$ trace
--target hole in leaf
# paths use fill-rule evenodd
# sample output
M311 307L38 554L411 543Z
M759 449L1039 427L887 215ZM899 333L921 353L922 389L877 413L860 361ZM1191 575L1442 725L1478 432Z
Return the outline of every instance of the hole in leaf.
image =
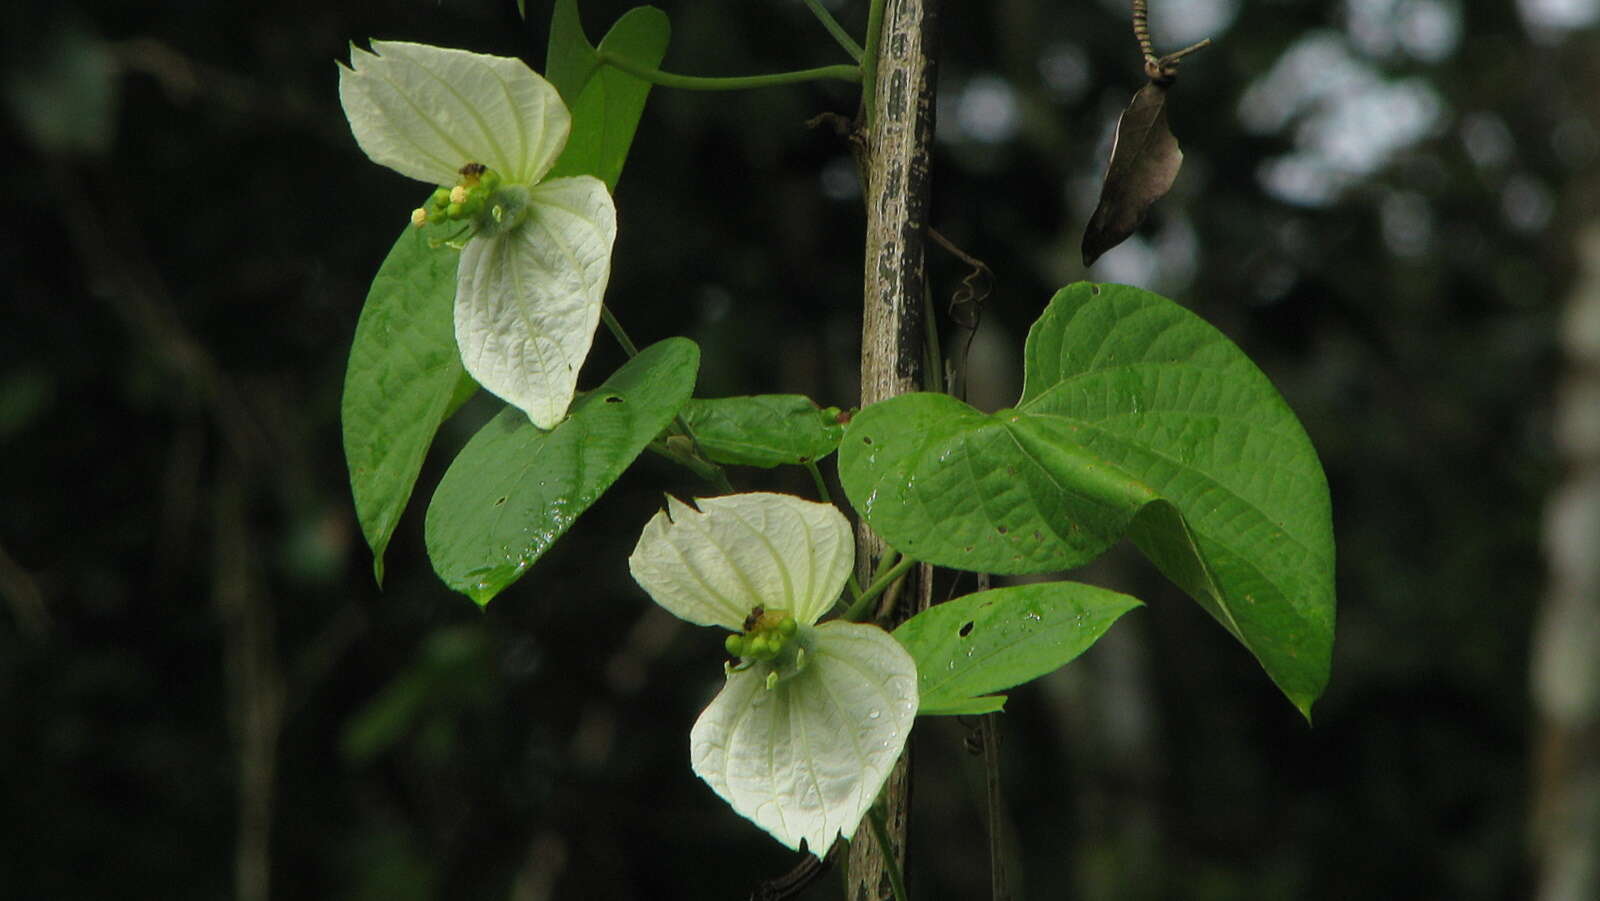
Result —
M502 496L494 501L493 506L501 506L508 500L508 496Z
M869 436L863 436L862 441L864 445L872 445L874 440Z
M958 631L959 636L963 638L969 636L973 629L975 624L974 621L969 621L962 625Z
M623 402L623 398L615 395L605 397L604 402L608 404L615 404Z
M997 533L1003 535L1008 533L1009 529L1005 525L1001 525L996 528Z
M797 462L801 464L805 464L811 462L811 457L807 455L804 455L797 458Z

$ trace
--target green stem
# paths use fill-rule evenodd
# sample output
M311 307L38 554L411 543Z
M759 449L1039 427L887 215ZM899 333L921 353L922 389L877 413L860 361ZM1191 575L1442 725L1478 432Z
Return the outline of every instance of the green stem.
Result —
M862 49L851 37L824 6L817 0L805 0L806 4L821 23L829 32L840 46L857 62L861 61L863 53Z
M732 493L733 489L725 473L720 467L704 458L697 439L687 422L680 413L674 420L674 427L689 440L694 453L685 454L660 442L650 445L650 449L688 468L726 493ZM638 355L639 350L608 306L602 305L602 319L630 359Z
M909 557L901 557L885 569L881 561L879 573L872 583L852 604L842 618L849 621L862 621L872 602L899 579L917 561ZM885 555L885 560L892 560L891 555L897 553L892 550Z
M910 901L888 832L887 824L881 807L875 805L870 810L868 815L872 831L883 860L884 868L890 879L895 901Z
M823 80L838 80L859 84L862 74L859 66L842 64L802 70L751 76L717 77L692 76L670 73L651 67L642 66L623 56L602 52L598 55L601 63L653 84L686 90L725 91L763 88Z
M696 436L683 416L680 414L675 417L674 424L689 441L692 451L682 462L703 478L709 481L724 493L730 494L735 491L722 467L706 459Z
M813 478L818 495L820 500L824 503L832 504L833 502L822 473L814 461L808 461L805 465Z
M719 466L691 453L685 453L680 449L658 439L647 446L647 449L688 469L704 480L711 483L724 493L732 493L733 489L724 471ZM683 427L680 419L678 426Z
M688 441L692 452L684 463L723 492L732 494L734 490L723 468L707 459L697 437L682 412L675 415L673 425Z
M638 350L636 346L627 334L608 306L603 305L601 312L604 323L630 359L638 355Z
M861 70L863 121L869 133L872 127L875 103L876 80L881 42L885 0L871 0L867 22L866 42L861 63Z

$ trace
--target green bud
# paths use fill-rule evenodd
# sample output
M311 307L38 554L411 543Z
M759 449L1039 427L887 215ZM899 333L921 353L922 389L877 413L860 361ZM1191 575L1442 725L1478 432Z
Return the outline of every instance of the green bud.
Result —
M452 202L446 207L446 214L451 219L461 219L465 214L463 204Z
M450 202L451 190L441 187L434 191L430 198L429 204L436 208L444 208Z
M725 648L729 656L735 658L740 658L745 656L746 644L744 637L738 634L729 634L725 640Z
M786 616L778 623L777 630L778 634L784 638L792 637L798 629L798 623L793 616Z
M767 659L777 650L773 646L769 637L764 634L757 634L749 637L746 646L746 652L745 656L754 659Z

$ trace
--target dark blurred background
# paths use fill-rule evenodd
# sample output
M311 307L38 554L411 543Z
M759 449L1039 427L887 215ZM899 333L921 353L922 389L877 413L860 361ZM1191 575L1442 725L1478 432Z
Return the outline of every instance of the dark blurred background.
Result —
M481 396L446 426L391 548L382 592L351 512L337 418L345 356L369 281L421 194L359 153L339 111L334 61L368 36L414 40L542 60L547 3L466 1L256 4L61 0L0 11L5 209L0 359L0 896L22 899L740 898L796 858L730 811L688 771L687 729L720 680L718 637L661 614L629 579L622 561L662 494L711 491L661 460L645 458L520 582L482 612L438 583L423 554L420 513L444 465L496 405ZM1143 231L1085 273L1077 254L1118 113L1142 79L1123 0L946 2L933 216L937 228L996 272L973 354L973 400L997 408L1016 396L1024 331L1055 288L1080 278L1137 283L1188 304L1239 343L1277 383L1314 438L1331 481L1339 543L1339 620L1333 680L1309 728L1239 646L1133 555L1119 552L1081 576L1148 599L1078 663L1016 693L1004 719L1002 778L1018 899L1600 898L1600 574L1600 206L1596 200L1600 97L1596 0L1152 0L1157 48L1217 40L1185 64L1170 117L1187 154L1183 174ZM609 302L641 343L681 333L702 343L701 395L794 391L840 407L854 404L863 214L847 146L809 117L856 110L845 86L817 85L748 94L654 93L617 195L621 227ZM987 898L981 764L953 719L919 728L911 880L917 898ZM845 61L798 0L660 0L675 26L666 68L697 74L743 74ZM738 470L737 487L811 492L805 474ZM630 3L584 0L585 25L595 40ZM941 303L959 286L963 266L935 253L932 269ZM603 333L583 379L594 385L622 359ZM866 0L828 3L859 34ZM805 897L838 897L832 878Z

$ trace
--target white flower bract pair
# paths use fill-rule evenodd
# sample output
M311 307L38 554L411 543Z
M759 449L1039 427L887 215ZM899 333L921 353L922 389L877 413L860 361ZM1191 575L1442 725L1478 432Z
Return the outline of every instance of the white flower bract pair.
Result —
M751 662L728 671L724 687L695 723L690 740L692 769L734 808L790 848L798 849L803 838L810 853L826 855L837 834L850 839L882 787L909 734L918 706L916 663L892 636L874 626L837 620L815 625L837 600L854 561L850 524L835 507L781 494L752 493L696 500L698 510L674 498L647 525L628 563L635 579L664 608L686 621L745 633L755 610L785 612L796 621L791 654L774 662Z
M575 393L578 372L592 343L608 278L616 227L615 208L604 183L590 175L541 181L565 147L572 120L554 87L519 60L403 42L372 41L373 53L352 47L350 67L340 66L340 99L360 148L374 161L411 178L445 188L457 184L471 163L497 173L504 185L498 206L509 219L481 218L461 253L454 310L455 335L465 368L480 385L525 412L538 428L551 429L563 419Z

